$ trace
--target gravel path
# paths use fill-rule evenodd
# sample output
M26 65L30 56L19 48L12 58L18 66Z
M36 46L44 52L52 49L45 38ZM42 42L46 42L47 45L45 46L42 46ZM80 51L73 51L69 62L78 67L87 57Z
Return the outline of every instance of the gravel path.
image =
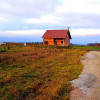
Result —
M80 74L79 78L72 81L72 85L75 89L71 92L71 100L100 100L100 51L91 51L89 52L85 55L82 57L81 61L84 66L84 68L81 75Z

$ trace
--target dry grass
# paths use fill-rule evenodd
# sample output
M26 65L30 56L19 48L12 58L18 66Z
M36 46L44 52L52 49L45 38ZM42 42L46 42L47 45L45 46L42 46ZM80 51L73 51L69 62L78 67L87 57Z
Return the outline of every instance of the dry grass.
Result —
M37 45L33 45L19 48L18 46L14 45L11 49L6 52L2 53L0 53L0 99L3 100L28 100L69 100L70 96L69 94L72 89L70 81L78 77L78 76L81 72L82 68L82 66L80 62L80 58L88 51L82 49L68 48L56 47L52 47Z

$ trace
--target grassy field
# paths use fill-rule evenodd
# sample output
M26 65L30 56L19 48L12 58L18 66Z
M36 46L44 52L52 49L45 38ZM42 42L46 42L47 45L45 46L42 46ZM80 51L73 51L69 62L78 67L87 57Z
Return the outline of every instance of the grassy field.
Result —
M69 100L70 96L69 94L72 89L70 81L78 77L82 70L82 65L80 62L81 57L85 54L86 54L88 50L86 48L84 49L76 47L58 47L48 46L36 45L32 44L32 45L25 46L19 45L12 45L0 46L0 100Z
M100 46L72 46L72 48L75 48L80 49L78 48L82 49L85 49L90 51L91 50L100 50Z

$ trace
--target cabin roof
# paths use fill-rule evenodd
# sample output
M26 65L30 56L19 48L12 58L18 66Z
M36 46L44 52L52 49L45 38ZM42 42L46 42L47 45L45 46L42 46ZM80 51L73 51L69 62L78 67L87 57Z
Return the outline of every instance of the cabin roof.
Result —
M65 38L68 33L70 40L71 38L71 36L69 30L47 30L42 37L43 38Z

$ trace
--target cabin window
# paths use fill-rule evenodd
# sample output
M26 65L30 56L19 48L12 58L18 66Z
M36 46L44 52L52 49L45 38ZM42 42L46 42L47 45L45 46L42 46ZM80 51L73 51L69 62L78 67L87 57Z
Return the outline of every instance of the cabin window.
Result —
M63 43L63 41L60 42Z

